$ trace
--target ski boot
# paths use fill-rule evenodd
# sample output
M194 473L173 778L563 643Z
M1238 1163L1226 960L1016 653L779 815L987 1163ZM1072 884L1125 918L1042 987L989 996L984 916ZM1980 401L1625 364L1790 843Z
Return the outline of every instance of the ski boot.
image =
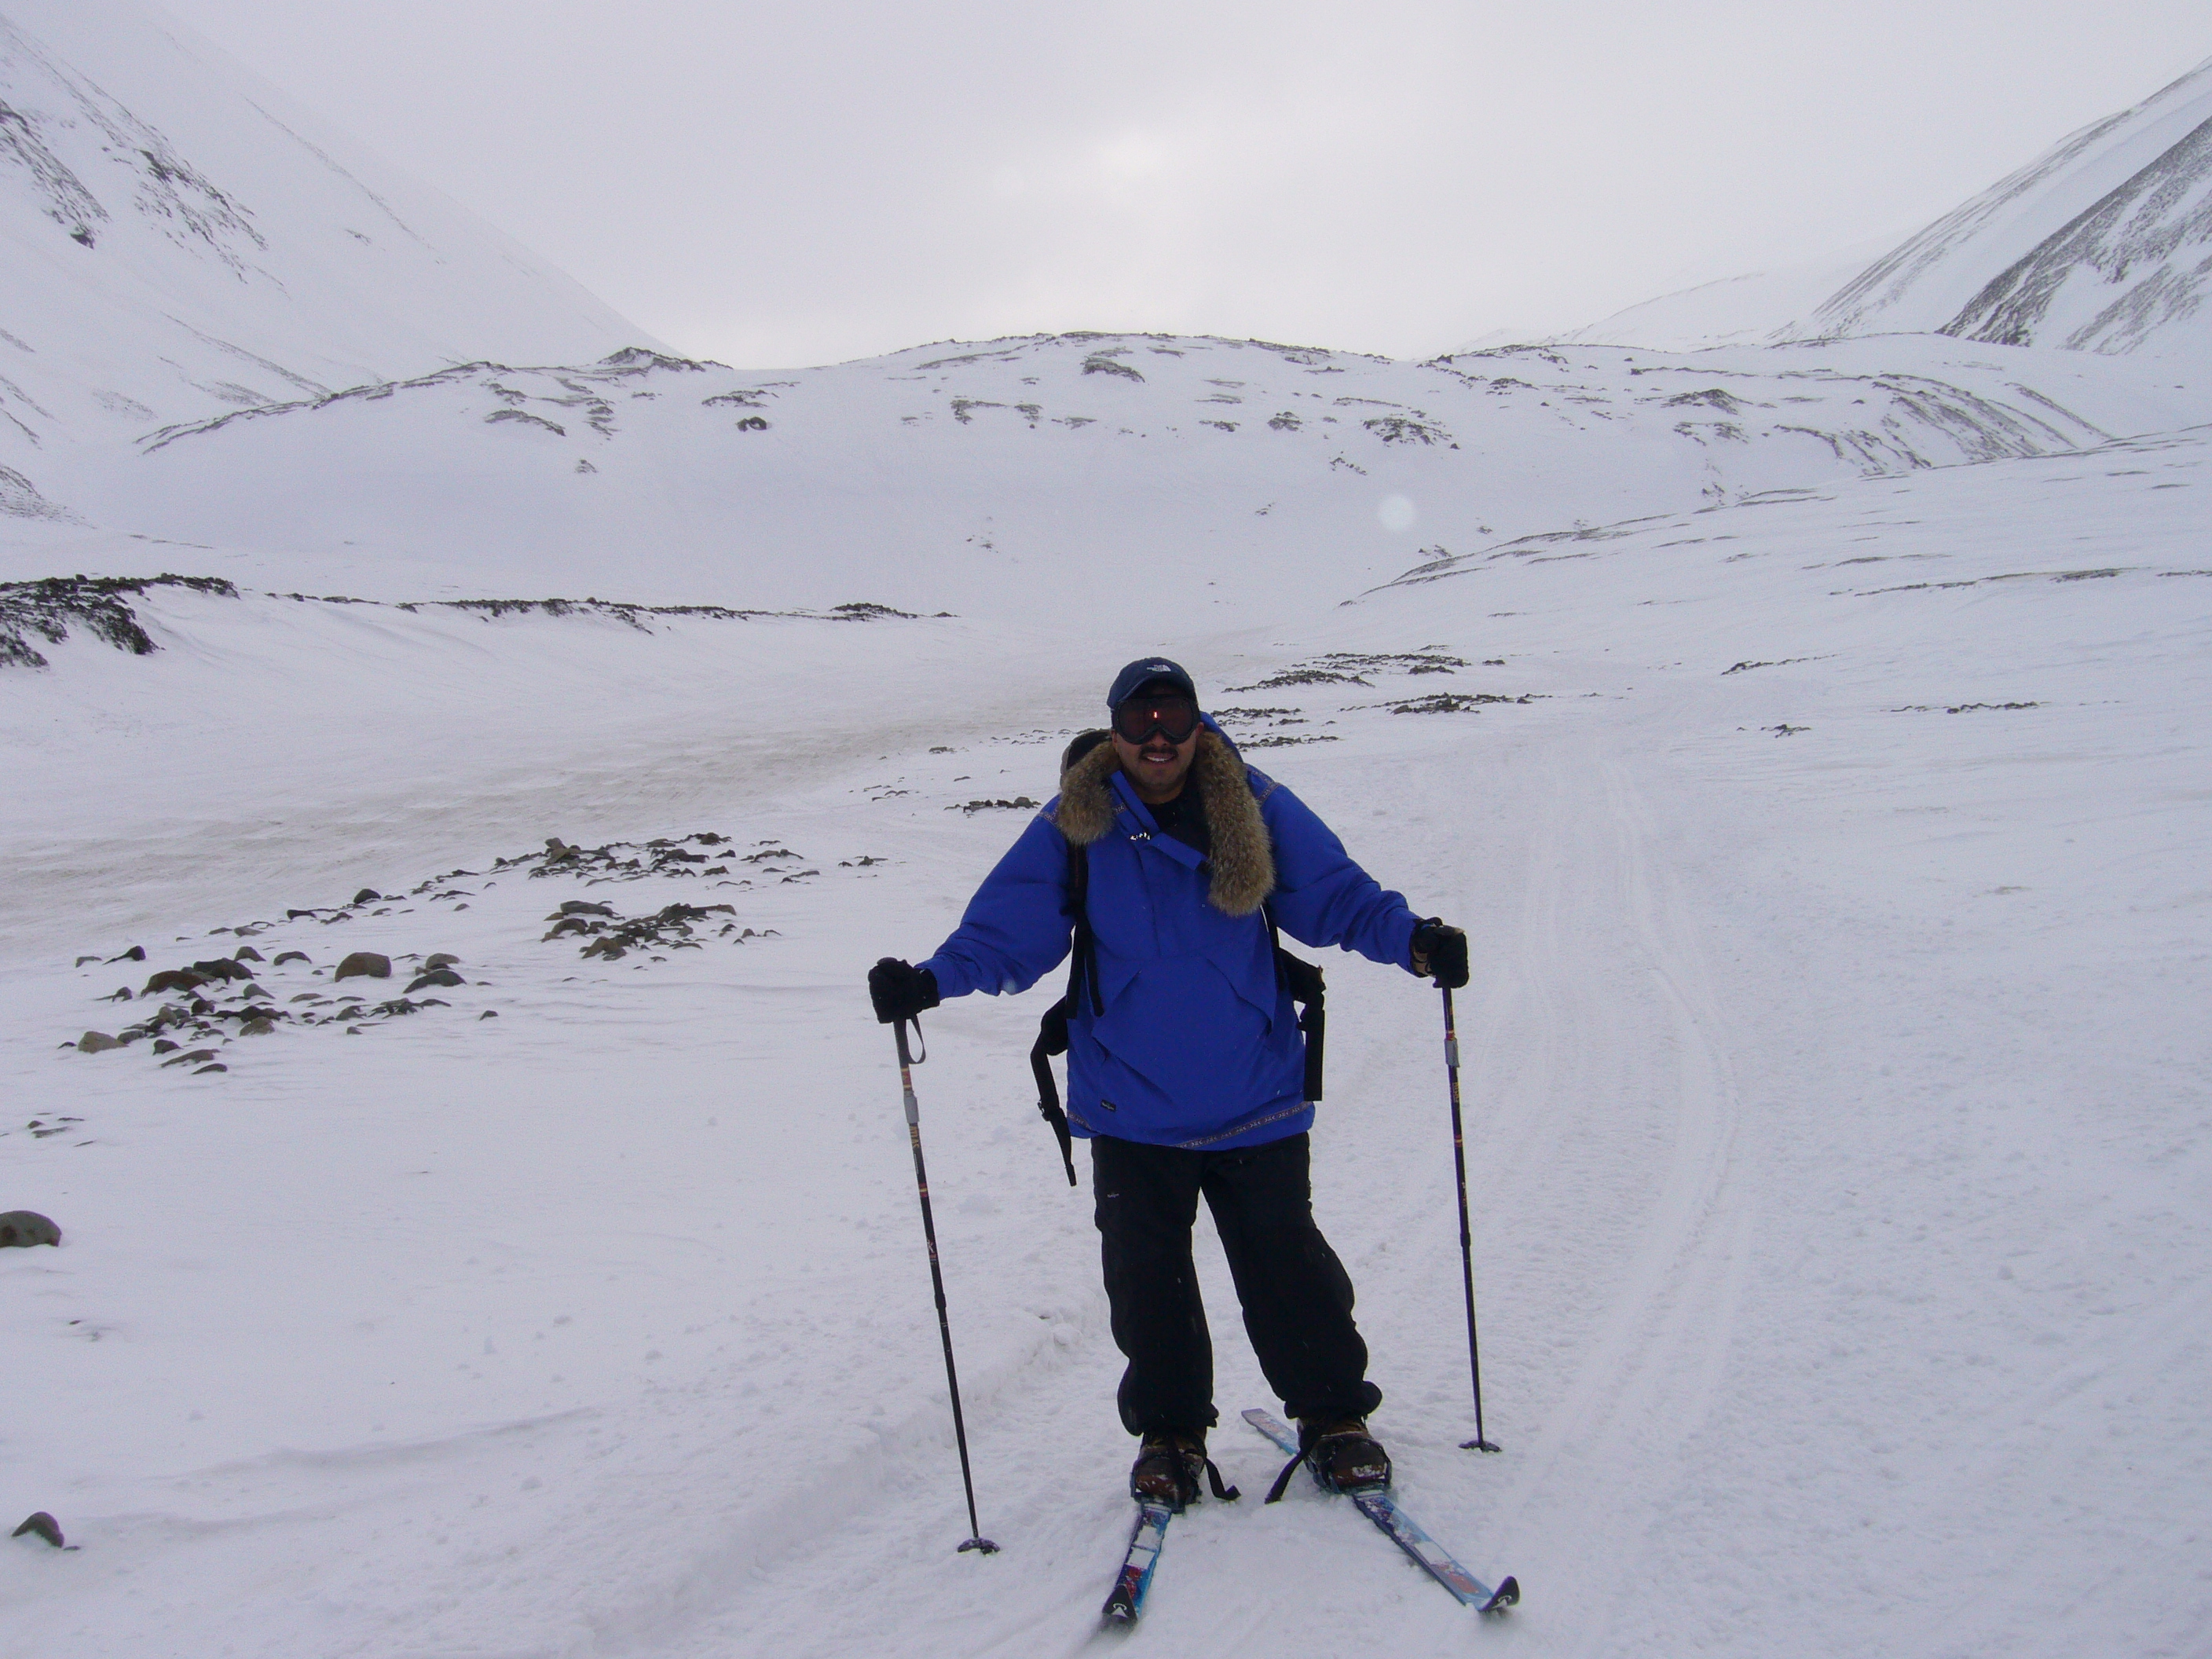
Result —
M1323 1490L1341 1494L1386 1490L1391 1482L1391 1464L1387 1452L1369 1435L1363 1418L1346 1417L1298 1419L1300 1452L1282 1469L1266 1501L1278 1502L1297 1468L1304 1463Z
M1201 1475L1208 1480L1214 1498L1231 1502L1240 1496L1236 1488L1225 1486L1217 1466L1206 1455L1203 1434L1173 1429L1159 1429L1146 1432L1130 1474L1130 1494L1138 1504L1159 1503L1178 1514L1200 1497Z

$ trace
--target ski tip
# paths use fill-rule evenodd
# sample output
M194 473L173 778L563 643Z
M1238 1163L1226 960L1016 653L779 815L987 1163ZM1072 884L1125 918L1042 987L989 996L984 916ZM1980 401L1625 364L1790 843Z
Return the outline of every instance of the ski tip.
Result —
M1491 1597L1479 1610L1485 1613L1500 1613L1519 1602L1521 1592L1516 1577L1508 1575L1498 1587Z
M1102 1611L1100 1620L1100 1630L1109 1632L1125 1631L1133 1627L1137 1622L1137 1613L1135 1608L1117 1597L1107 1604Z
M975 1552L985 1555L999 1553L1000 1547L992 1540L977 1536L969 1538L959 1545L956 1553Z
M1482 1453L1497 1454L1502 1452L1502 1446L1483 1438L1480 1437L1459 1443L1462 1449L1476 1450Z

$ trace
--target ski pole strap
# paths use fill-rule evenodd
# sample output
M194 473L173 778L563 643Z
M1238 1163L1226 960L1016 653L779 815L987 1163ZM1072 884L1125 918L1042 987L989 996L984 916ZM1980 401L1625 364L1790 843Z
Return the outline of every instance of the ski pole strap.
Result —
M1039 1091L1038 1111L1056 1135L1070 1187L1079 1185L1072 1155L1072 1133L1049 1063L1049 1057L1066 1052L1069 1044L1067 1021L1073 993L1048 1010L1041 1021L1038 1037L1029 1055Z
M1310 1448L1303 1448L1286 1463L1272 1486L1264 1501L1270 1504L1279 1501L1283 1497L1291 1476L1301 1465L1306 1462L1310 1454Z
M1216 1463L1210 1457L1206 1460L1206 1468L1213 1498L1222 1501L1237 1501L1241 1496L1240 1491L1233 1486L1226 1486Z

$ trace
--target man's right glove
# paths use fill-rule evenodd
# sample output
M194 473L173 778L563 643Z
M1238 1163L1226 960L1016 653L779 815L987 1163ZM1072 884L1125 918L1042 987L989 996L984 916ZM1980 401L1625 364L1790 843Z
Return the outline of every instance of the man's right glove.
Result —
M1455 989L1467 986L1469 976L1468 947L1464 932L1432 917L1417 925L1411 941L1412 970L1416 975L1431 977L1441 988Z
M870 969L867 978L871 997L879 1023L890 1024L912 1018L920 1012L938 1006L941 998L933 971L886 957Z

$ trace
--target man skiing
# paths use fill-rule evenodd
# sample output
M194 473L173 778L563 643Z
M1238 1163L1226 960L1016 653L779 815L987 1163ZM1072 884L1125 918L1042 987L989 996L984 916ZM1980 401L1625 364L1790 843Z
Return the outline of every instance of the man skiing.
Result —
M1368 1352L1352 1319L1353 1286L1311 1216L1306 1047L1273 930L1313 946L1338 945L1456 988L1468 978L1465 934L1415 913L1353 863L1334 833L1288 790L1251 768L1200 707L1193 678L1173 661L1152 657L1123 668L1107 696L1112 730L1079 737L1063 760L1060 792L1033 820L975 894L957 931L919 966L886 957L868 975L878 1020L892 1024L969 992L1020 993L1077 950L1067 1018L1067 1121L1073 1134L1090 1139L1096 1210L1114 1338L1128 1362L1117 1394L1122 1422L1142 1443L1130 1476L1133 1496L1179 1509L1196 1498L1203 1474L1224 1495L1205 1449L1214 1423L1212 1346L1190 1250L1197 1201L1203 1194L1215 1221L1256 1358L1298 1427L1301 1455L1324 1488L1358 1492L1388 1486L1391 1462L1365 1425L1382 1395L1366 1377Z

